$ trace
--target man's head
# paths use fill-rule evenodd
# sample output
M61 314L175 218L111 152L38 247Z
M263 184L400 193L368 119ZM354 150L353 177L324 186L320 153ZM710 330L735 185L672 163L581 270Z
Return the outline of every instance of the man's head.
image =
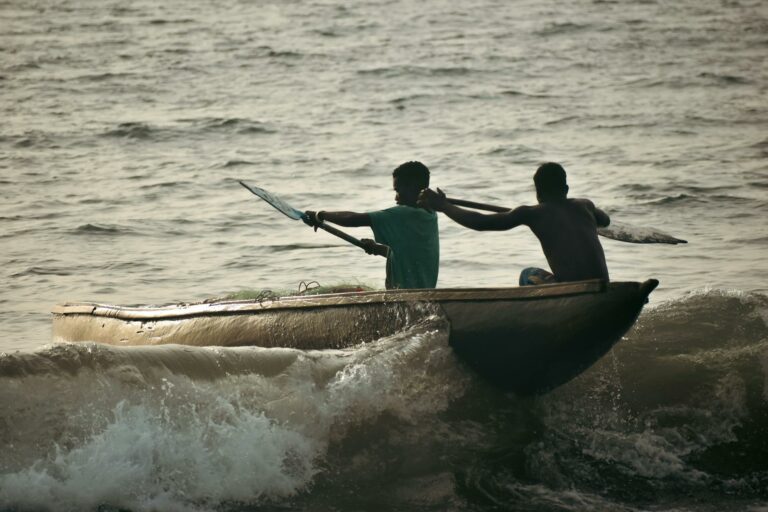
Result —
M420 191L429 186L430 172L428 168L420 162L416 161L409 161L398 166L393 172L393 187L397 193L396 200L397 203L411 206L415 206Z
M539 202L562 199L566 199L569 188L566 182L566 172L560 164L549 162L539 166L534 176L534 181Z

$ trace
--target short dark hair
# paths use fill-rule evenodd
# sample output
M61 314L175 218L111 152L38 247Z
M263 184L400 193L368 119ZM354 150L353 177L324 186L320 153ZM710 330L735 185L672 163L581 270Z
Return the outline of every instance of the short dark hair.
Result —
M397 167L393 172L393 177L398 179L398 184L416 188L420 190L428 187L430 179L430 171L423 163L416 161L408 161Z
M566 180L566 173L563 167L559 163L548 162L539 166L534 176L534 181L538 195L543 198L550 199L560 198L567 196L568 188Z

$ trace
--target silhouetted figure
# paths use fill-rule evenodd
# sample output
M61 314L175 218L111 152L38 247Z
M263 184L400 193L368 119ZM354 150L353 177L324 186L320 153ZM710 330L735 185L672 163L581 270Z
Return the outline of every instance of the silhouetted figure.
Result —
M473 230L507 230L522 225L528 226L539 240L552 272L537 268L525 268L520 275L520 285L541 284L551 282L573 281L599 278L605 280L609 278L603 250L598 238L597 228L608 226L610 222L609 216L587 199L567 199L568 188L566 174L562 166L556 163L545 163L538 168L534 176L538 202L536 206L521 206L507 212L491 214L483 214L451 204L439 188L435 192L427 188L420 193L418 204L426 208L443 212L456 222Z
M439 238L437 216L434 212L418 207L417 202L420 191L429 186L430 171L423 163L411 161L398 166L393 172L393 187L396 192L395 201L397 205L383 210L361 213L342 211L307 211L308 224L315 225L320 222L328 222L348 227L370 226L374 234L375 242L389 246L390 250L388 255L386 288L435 288L437 281L439 266ZM362 239L369 247L365 250L370 254L387 255L380 252L372 239Z

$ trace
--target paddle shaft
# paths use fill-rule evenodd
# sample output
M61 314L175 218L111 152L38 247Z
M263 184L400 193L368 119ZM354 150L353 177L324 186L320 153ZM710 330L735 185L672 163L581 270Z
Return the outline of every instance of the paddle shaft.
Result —
M613 221L610 227L598 228L598 234L603 237L624 242L633 243L657 243L670 244L674 245L688 242L682 239L677 238L652 228L639 228ZM509 208L453 198L447 198L447 201L455 205L498 213L509 212Z
M317 227L331 234L340 238L345 241L357 246L367 252L368 252L368 247L360 240L352 236L347 234L341 230L328 225L324 222L320 222ZM375 244L375 246L385 253L383 254L374 253L378 256L383 256L386 258L389 253L389 246L382 244Z
M466 200L451 198L447 198L448 202L458 206L468 207L473 209L489 211L499 213L510 211L510 209L508 208L492 205L481 203Z
M317 223L317 227L350 243L365 250L366 249L366 245L362 243L362 241L338 229L328 225L323 222ZM376 244L383 248L388 247L382 244Z

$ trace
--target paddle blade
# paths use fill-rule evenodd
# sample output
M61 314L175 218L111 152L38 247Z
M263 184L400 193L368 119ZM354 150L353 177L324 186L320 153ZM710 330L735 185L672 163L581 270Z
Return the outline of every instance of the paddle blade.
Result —
M238 181L241 185L285 215L295 220L299 220L303 219L304 213L294 208L279 198L267 191L259 187L248 185L242 181Z
M598 229L598 234L603 237L625 242L634 243L653 243L676 244L687 243L687 240L679 239L654 228L640 227L633 226L618 222L612 221L608 227Z

